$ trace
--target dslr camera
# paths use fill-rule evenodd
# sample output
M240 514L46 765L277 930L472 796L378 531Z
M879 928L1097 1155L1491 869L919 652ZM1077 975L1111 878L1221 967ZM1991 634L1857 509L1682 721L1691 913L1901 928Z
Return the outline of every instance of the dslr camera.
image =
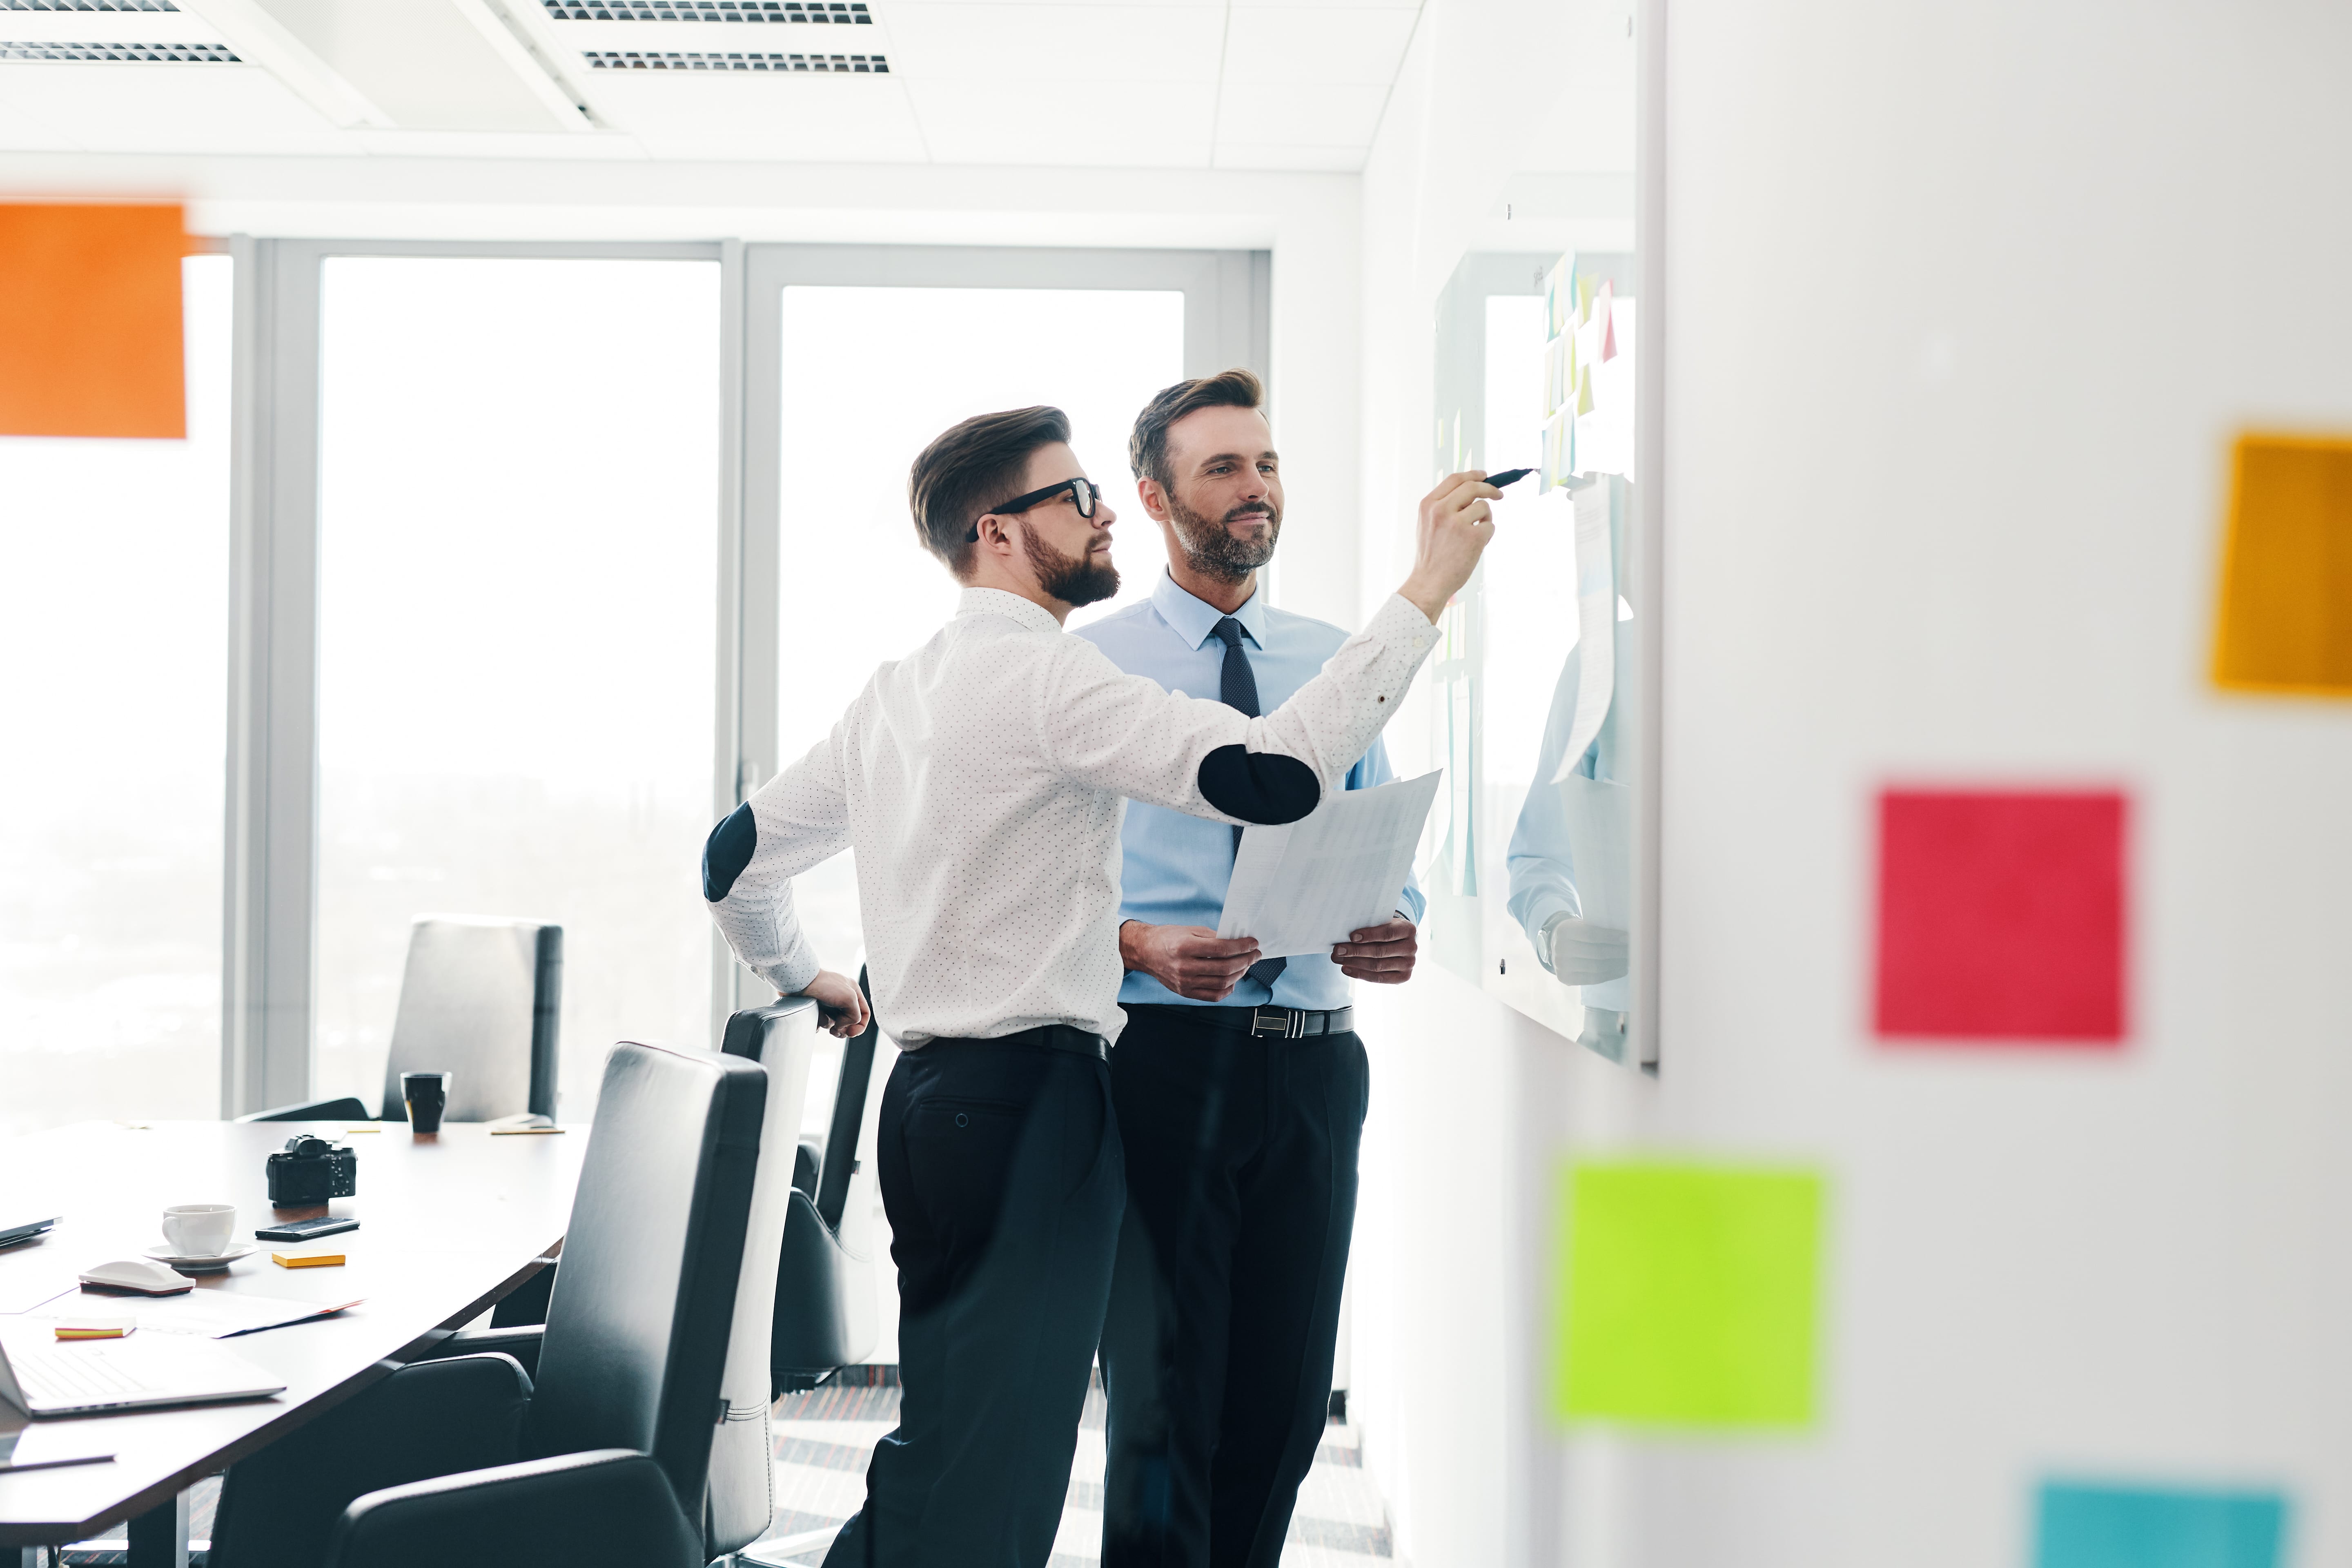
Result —
M350 1147L335 1145L316 1135L299 1135L289 1140L284 1150L268 1156L266 1175L269 1198L274 1206L284 1207L324 1205L333 1198L355 1195L356 1154Z

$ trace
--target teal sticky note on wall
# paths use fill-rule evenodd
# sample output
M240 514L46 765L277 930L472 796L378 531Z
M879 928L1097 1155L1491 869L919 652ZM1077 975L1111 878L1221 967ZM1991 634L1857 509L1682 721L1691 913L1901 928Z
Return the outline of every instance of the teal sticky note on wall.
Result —
M2288 1510L2284 1498L2272 1492L2172 1489L2055 1480L2042 1485L2037 1509L2034 1568L2284 1568Z

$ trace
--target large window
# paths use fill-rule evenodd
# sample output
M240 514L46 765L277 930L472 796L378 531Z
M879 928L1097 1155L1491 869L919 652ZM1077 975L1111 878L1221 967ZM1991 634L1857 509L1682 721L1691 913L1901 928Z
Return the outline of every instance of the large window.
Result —
M1160 532L1137 502L1125 452L1129 427L1145 400L1184 374L1184 295L1174 290L789 286L782 291L778 758L788 763L823 739L878 664L917 648L952 614L959 590L942 565L918 544L907 500L908 470L923 446L957 421L980 413L1051 403L1069 416L1080 464L1106 485L1119 519L1112 533L1123 585L1118 599L1076 612L1076 625L1149 594L1164 559ZM798 910L824 964L854 973L862 942L852 856L844 855L798 881Z
M426 912L551 918L565 929L561 1115L587 1120L604 1054L616 1038L708 1045L711 936L694 871L710 822L719 456L719 267L693 260L342 256L323 262L320 404L319 839L314 1093L378 1097L411 921Z
M222 835L229 517L231 262L223 256L184 261L188 437L184 441L0 438L0 1134L91 1117L208 1117L219 1107Z

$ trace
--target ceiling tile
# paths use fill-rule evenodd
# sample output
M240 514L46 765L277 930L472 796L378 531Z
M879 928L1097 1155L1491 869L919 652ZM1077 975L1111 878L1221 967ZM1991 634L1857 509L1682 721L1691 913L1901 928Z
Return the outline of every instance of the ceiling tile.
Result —
M186 153L345 153L352 150L347 139L270 74L249 65L0 64L0 94L15 113L39 122L81 149L104 152L167 150Z
M1274 144L1218 145L1213 155L1213 167L1230 169L1353 173L1360 170L1369 153L1369 147L1321 147Z
M1346 86L1254 86L1228 83L1222 91L1215 131L1218 146L1284 144L1301 146L1362 147L1372 142L1390 89L1384 85Z
M52 42L215 43L224 41L217 30L189 12L105 11L68 10L31 11L0 8L0 39L14 42Z
M1214 88L1104 80L1076 102L1036 92L1009 93L998 87L968 81L909 80L906 84L934 161L941 163L1043 165L1207 167Z
M593 85L600 110L655 157L760 158L802 162L924 162L926 149L902 86L889 78L631 72L595 72Z
M1232 0L1232 8L1236 15L1250 10L1275 8L1307 8L1328 10L1375 9L1418 13L1423 7L1423 0Z
M1415 12L1395 9L1284 6L1236 10L1232 17L1223 56L1225 82L1280 85L1318 83L1387 85L1393 80L1414 26Z
M997 88L1014 83L1051 84L1067 118L1076 122L1100 107L1105 82L1213 82L1217 74L1225 19L1222 9L1201 7L971 3L941 4L922 0L888 7L894 73L919 79L941 79Z

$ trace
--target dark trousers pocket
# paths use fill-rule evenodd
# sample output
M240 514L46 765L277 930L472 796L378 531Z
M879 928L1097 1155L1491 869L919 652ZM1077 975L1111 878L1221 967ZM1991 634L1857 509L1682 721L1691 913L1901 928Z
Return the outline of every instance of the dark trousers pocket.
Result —
M944 1299L984 1255L997 1225L1012 1160L1029 1109L1025 1104L967 1097L920 1097L908 1108L902 1124L909 1198L925 1234L916 1257L902 1260L902 1310L920 1310Z

